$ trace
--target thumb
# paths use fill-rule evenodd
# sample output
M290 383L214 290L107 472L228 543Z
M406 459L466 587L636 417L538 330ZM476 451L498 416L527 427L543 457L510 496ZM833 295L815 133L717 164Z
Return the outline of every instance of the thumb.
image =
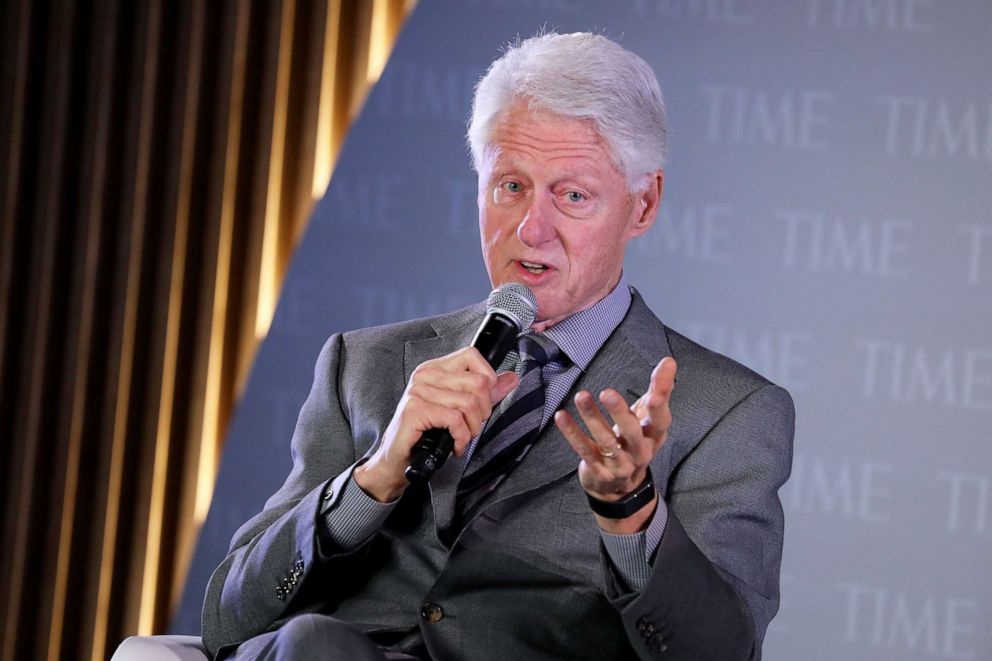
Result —
M496 404L500 401L519 385L519 378L513 371L509 371L498 374L496 383L490 392L492 404Z

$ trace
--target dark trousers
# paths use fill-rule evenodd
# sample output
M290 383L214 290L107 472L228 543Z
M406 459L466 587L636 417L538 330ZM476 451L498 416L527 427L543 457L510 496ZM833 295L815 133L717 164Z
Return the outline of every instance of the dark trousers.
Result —
M277 630L259 635L246 641L224 659L238 661L420 661L428 656L416 656L379 645L362 632L349 624L333 617L319 614L301 614L289 620Z

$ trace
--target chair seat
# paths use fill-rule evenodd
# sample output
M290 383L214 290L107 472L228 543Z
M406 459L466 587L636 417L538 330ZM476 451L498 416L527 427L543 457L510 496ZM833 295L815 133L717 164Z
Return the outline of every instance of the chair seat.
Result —
M203 645L200 637L188 635L159 635L155 636L132 636L123 641L112 656L110 661L208 661L209 657Z

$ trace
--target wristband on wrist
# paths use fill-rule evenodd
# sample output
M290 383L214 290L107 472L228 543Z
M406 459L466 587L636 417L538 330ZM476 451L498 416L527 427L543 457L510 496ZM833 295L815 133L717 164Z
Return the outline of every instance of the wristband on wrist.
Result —
M621 519L626 518L634 514L650 503L654 496L654 485L649 466L646 471L645 479L634 491L615 501L608 501L597 498L587 493L587 499L593 512L603 517L613 519Z

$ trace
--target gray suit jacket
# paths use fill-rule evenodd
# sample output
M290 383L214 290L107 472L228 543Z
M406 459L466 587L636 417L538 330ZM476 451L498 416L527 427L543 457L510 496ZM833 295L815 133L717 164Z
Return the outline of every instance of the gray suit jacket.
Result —
M206 647L215 651L277 627L297 613L318 611L331 614L370 631L400 630L419 625L435 659L758 659L765 629L778 608L783 515L777 492L791 470L794 411L788 393L746 368L687 339L662 325L635 292L630 311L574 387L595 393L612 386L632 401L646 390L652 369L663 356L674 356L680 369L672 399L673 421L667 441L650 466L671 514L646 587L639 593L629 593L614 574L576 475L578 457L551 423L522 462L457 538L447 536L461 462L453 456L432 480L429 491L409 489L380 532L354 552L343 552L315 541L315 518L336 504L350 465L374 449L391 417L413 369L422 362L468 345L485 310L480 305L442 316L332 336L320 354L311 393L301 411L292 443L293 468L283 487L234 535L229 554L212 576L206 593L201 626Z

